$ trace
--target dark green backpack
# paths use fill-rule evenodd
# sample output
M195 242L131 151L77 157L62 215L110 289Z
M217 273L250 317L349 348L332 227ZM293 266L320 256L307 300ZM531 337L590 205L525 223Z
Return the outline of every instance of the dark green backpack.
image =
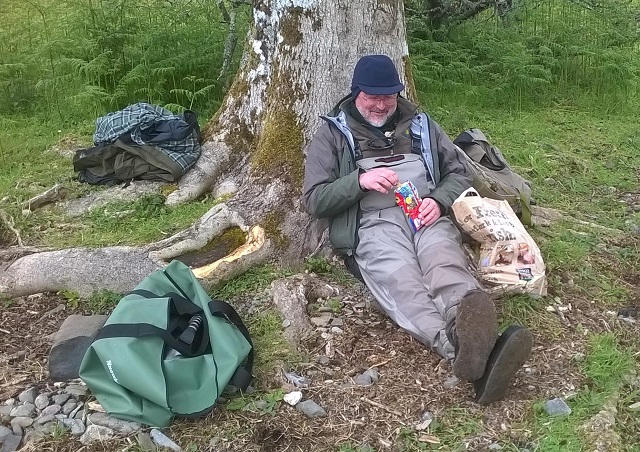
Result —
M524 224L531 225L531 182L516 173L508 164L500 150L489 142L483 132L478 129L472 128L461 133L454 141L464 157L473 175L473 186L481 196L493 199L507 201Z
M169 425L174 416L198 416L209 412L229 382L244 391L252 379L253 349L249 333L235 310L227 303L217 300L211 300L189 268L178 261L173 261L166 268L158 270L146 278L129 294L122 298L85 354L81 364L79 375L109 415L114 417L160 427Z

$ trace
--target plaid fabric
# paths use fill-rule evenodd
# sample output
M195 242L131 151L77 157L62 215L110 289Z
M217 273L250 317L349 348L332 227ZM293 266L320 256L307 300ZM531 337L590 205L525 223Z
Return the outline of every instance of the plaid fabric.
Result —
M170 120L183 121L183 117L175 115L168 110L161 107L144 103L136 103L116 112L112 112L96 120L96 130L94 134L94 143L97 145L101 143L111 143L126 133L130 133L132 140L136 143L142 145L150 144L155 146L178 164L185 172L194 165L201 152L197 131L195 129L185 140L177 141L167 141L160 143L146 143L141 136L141 131L151 126L157 121L163 121Z

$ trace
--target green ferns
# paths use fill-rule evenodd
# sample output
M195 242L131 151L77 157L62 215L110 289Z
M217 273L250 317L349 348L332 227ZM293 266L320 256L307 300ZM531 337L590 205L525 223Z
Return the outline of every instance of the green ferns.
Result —
M409 21L410 51L415 68L417 90L428 95L431 102L441 106L458 103L474 107L490 106L519 111L558 104L573 105L608 113L637 107L636 100L640 68L640 55L637 47L638 37L635 19L636 12L629 3L610 0L601 1L596 8L567 0L517 1L509 14L510 21L501 20L488 10L473 19L448 28L426 32L415 18Z
M223 98L223 85L215 80L222 66L223 44L227 30L215 2L180 0L169 2L150 0L139 2L131 0L77 2L71 1L34 0L23 2L10 0L0 20L0 114L36 114L50 120L72 122L86 120L140 101L168 106L176 112L187 108L195 109L205 117L209 117ZM246 27L247 7L240 22Z

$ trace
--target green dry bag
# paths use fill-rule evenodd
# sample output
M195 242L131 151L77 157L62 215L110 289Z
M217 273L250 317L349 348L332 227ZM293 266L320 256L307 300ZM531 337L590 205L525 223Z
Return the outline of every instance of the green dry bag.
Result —
M140 282L133 291L122 298L85 354L80 367L80 377L110 416L159 427L168 426L175 416L199 416L209 412L228 383L245 390L252 379L253 349L249 333L235 310L227 303L209 297L189 268L179 261L173 261L168 266L153 273Z

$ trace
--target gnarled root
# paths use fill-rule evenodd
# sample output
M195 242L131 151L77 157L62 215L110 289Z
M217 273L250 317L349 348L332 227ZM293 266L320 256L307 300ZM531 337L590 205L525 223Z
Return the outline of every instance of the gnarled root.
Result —
M239 215L223 204L212 208L191 227L171 237L143 247L120 246L97 249L75 248L53 251L37 252L21 257L0 271L0 294L11 297L43 292L74 291L85 297L98 290L109 290L119 293L125 293L131 290L144 278L154 271L162 267L172 259L189 251L198 250L231 226L237 226L245 231L249 229ZM194 269L194 273L208 285L216 283L233 276L267 259L272 251L263 229L256 226L249 233L246 243L216 262Z

